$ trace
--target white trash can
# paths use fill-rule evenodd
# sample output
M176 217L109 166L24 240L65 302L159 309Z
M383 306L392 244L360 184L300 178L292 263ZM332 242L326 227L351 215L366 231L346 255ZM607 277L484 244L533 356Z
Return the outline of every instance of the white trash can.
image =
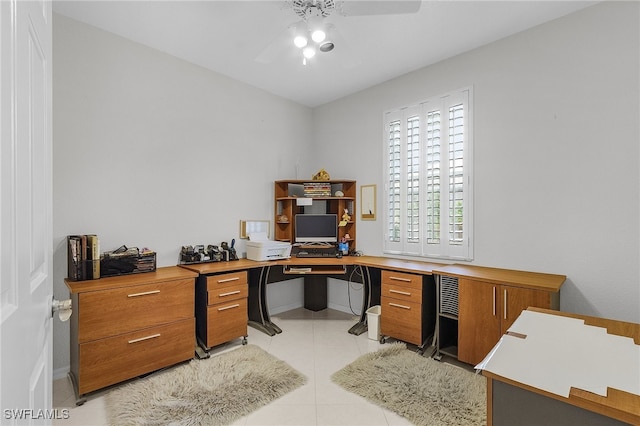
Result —
M380 323L381 305L376 305L367 309L366 314L367 314L368 334L368 339L379 341L381 336L380 335Z

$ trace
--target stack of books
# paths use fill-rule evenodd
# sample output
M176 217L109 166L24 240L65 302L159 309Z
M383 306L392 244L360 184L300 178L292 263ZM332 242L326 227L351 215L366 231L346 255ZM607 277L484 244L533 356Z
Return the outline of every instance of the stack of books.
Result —
M304 197L331 197L331 184L328 182L310 182L308 183L304 183Z
M93 234L87 234L83 235L70 235L67 237L68 255L68 278L74 281L78 281L96 279L100 278L100 244L97 235Z

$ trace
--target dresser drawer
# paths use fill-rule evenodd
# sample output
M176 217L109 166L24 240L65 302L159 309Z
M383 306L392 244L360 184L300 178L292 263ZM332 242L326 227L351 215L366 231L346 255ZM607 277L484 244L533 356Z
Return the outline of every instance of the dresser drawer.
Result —
M78 318L78 342L81 343L122 334L137 330L188 318L193 318L194 312L195 285L193 279L181 279L173 281L145 284L114 289L83 293L79 295Z
M240 284L235 281L232 285L216 287L208 290L207 295L207 304L212 305L220 303L224 303L229 301L248 297L248 285L245 283Z
M422 300L422 287L418 288L414 288L407 286L392 283L388 283L384 282L381 289L382 291L381 296L387 297L399 300L416 303L420 304Z
M413 274L404 273L392 271L383 270L381 273L381 281L382 285L386 284L396 286L420 290L422 289L422 276Z
M150 328L122 335L80 344L79 393L84 394L176 363L193 358L195 346L195 317L173 323Z
M381 334L393 337L400 340L418 345L422 345L422 308L421 304L407 301L400 301L396 299L382 296L381 299L381 315L380 320L381 330Z
M247 299L245 298L210 306L207 309L208 313L207 318L208 325L207 330L207 338L206 347L212 347L239 337L247 335L248 314L247 307Z
M237 272L217 275L207 276L207 292L214 292L219 289L248 284L247 271L239 271Z

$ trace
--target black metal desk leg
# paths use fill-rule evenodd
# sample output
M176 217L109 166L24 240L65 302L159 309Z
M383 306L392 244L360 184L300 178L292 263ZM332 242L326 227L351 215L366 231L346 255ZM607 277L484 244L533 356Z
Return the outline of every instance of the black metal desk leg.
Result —
M268 310L266 298L266 285L267 285L270 266L261 267L257 280L255 274L250 274L249 314L249 318L248 325L271 336L283 332L280 328L271 322Z
M370 307L371 301L371 280L368 267L364 267L364 272L359 264L356 268L360 268L362 274L363 284L363 299L362 308L360 316L360 320L353 326L347 331L351 334L358 335L368 331L368 327L366 315L366 310Z

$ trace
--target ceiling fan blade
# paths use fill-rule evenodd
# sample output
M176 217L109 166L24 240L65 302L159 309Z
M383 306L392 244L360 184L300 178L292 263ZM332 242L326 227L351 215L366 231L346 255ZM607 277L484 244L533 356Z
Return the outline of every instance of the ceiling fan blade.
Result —
M255 59L258 62L266 64L270 64L287 55L290 50L295 50L296 48L292 42L293 26L296 24L293 24L279 34L261 51Z
M340 8L343 15L348 16L384 15L389 14L409 14L418 12L421 6L422 0L390 0L386 1L380 0L344 0L341 4Z

